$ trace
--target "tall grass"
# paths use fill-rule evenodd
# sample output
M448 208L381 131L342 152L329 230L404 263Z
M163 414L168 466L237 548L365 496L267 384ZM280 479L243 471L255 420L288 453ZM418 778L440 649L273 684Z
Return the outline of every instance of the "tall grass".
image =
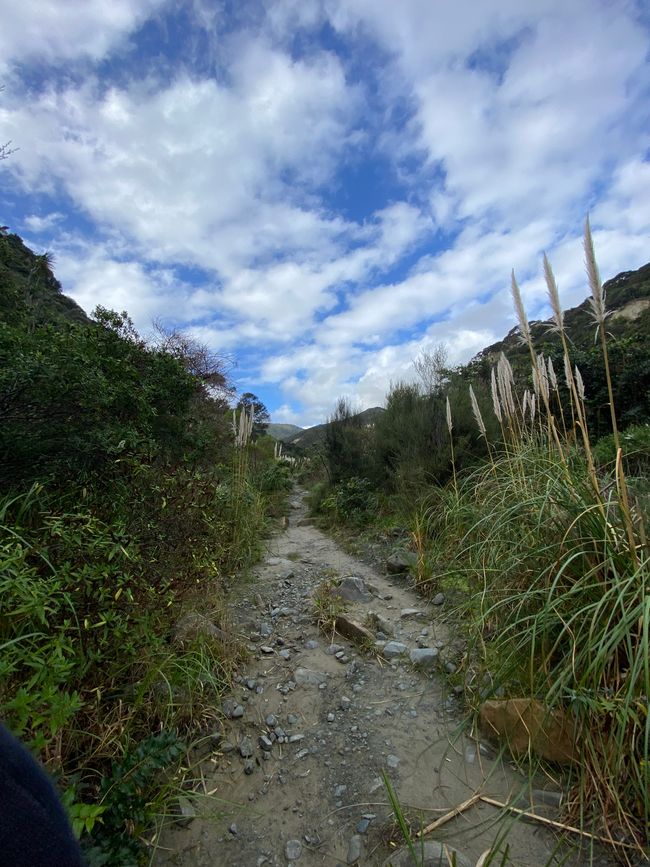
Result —
M465 478L432 509L431 518L446 568L435 580L452 578L471 590L476 642L482 659L472 676L477 702L486 697L481 665L509 697L528 696L543 700L548 707L561 708L573 722L579 759L570 770L568 807L583 824L615 841L624 838L642 848L647 843L650 818L650 722L649 553L643 515L634 493L647 487L647 481L630 486L624 472L614 403L615 393L607 359L606 310L588 223L585 232L585 250L595 324L600 338L608 387L616 457L611 467L597 470L586 420L584 384L571 358L555 279L546 257L544 267L555 328L561 339L569 404L557 418L554 409L559 391L555 371L536 351L514 274L512 286L522 339L529 345L534 390L518 400L508 363L501 359L492 376L493 407L502 431L502 442L492 444L488 465ZM476 406L479 434L485 437L485 425Z

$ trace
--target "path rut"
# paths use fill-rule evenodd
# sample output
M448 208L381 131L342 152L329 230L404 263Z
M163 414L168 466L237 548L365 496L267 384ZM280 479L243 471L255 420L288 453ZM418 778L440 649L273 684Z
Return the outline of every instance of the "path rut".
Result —
M385 770L407 814L427 824L480 789L500 801L525 790L525 781L517 771L459 729L460 701L441 672L415 670L407 655L388 661L367 653L339 635L324 635L314 623L311 601L316 587L330 575L361 577L369 593L367 600L351 603L351 615L364 622L370 610L380 615L393 635L384 635L409 647L425 646L438 650L441 660L455 641L444 621L444 607L429 607L398 578L390 578L344 552L336 543L307 522L303 491L293 495L288 527L271 541L266 559L255 569L253 581L240 592L232 610L233 624L252 654L224 708L227 714L212 751L201 763L195 818L172 824L159 836L154 861L157 865L253 867L383 864L392 852L386 840L392 815L380 774ZM508 863L533 867L550 862L557 841L552 833L537 825L511 821L490 805L478 803L433 836L448 841L473 863L507 830ZM580 863L573 854L564 864ZM331 638L339 653L332 653Z

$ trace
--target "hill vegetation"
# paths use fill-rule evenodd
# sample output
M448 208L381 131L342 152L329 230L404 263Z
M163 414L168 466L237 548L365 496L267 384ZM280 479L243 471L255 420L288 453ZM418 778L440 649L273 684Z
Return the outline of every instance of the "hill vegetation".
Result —
M239 411L233 436L230 388L220 359L182 334L161 332L153 345L139 336L127 314L98 308L90 318L62 294L47 255L35 256L14 234L0 237L0 653L0 706L3 718L57 777L90 865L133 865L145 858L140 837L171 790L161 784L160 769L170 783L184 750L184 738L196 736L227 685L239 650L229 635L224 599L228 588L257 555L273 502L290 483L286 471L273 458L273 443L250 443L255 412Z

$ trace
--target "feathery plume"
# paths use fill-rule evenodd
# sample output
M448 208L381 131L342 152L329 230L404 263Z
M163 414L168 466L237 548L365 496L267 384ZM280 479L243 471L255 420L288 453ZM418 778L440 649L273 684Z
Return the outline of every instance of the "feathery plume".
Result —
M585 262L591 294L589 301L592 315L598 327L602 327L608 314L605 305L605 293L602 285L598 267L596 261L589 219L588 216L585 222L584 244Z
M537 357L537 368L539 389L542 397L546 403L548 403L549 395L549 387L548 378L544 356L540 353Z
M549 357L547 360L547 373L552 389L556 392L558 392L558 382L557 378L551 358Z
M531 371L532 369L532 380L534 393L538 396L540 392L540 385L538 371L536 366L532 366Z
M536 399L535 395L531 395L530 404L530 412L531 422L534 422L536 410Z
M543 259L543 264L545 279L547 285L549 301L553 312L554 330L561 331L563 327L563 312L561 308L558 287L552 269L551 265L545 252Z
M585 397L585 391L584 384L579 368L575 364L574 370L576 387L581 400L584 401Z
M530 394L527 388L523 393L522 410L522 415L525 419L526 412L530 398Z
M495 368L491 367L491 393L494 412L499 422L502 423L502 417L501 406L499 398Z
M446 415L447 425L450 436L451 436L453 428L453 424L450 403L448 395L446 398Z
M520 291L515 275L514 268L511 274L511 290L516 313L517 315L521 337L524 342L531 343L531 335Z
M486 428L472 387L470 384L469 389L470 399L473 413L481 435L487 438L486 433Z

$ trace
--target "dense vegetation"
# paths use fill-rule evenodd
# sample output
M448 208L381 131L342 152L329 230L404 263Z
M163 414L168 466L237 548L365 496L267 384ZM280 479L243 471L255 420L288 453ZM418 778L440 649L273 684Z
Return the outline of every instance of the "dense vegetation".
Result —
M469 706L477 709L487 697L531 697L564 714L574 735L578 759L565 774L570 818L595 834L643 848L647 845L650 814L650 714L650 620L648 527L650 516L650 265L601 286L588 227L585 242L591 298L579 308L564 315L550 264L544 260L552 321L528 324L514 276L513 294L519 325L504 342L488 349L464 368L447 370L443 350L419 360L423 386L398 384L389 393L386 410L371 428L360 426L344 400L340 402L328 426L321 454L328 473L311 494L315 510L330 524L365 526L370 536L387 527L409 526L413 581L425 595L444 590L460 599L471 642L455 676L463 681Z
M98 308L91 319L61 293L47 256L34 256L14 234L0 237L0 685L1 716L57 776L91 864L135 865L142 858L141 836L165 796L159 771L166 768L167 780L183 751L183 737L196 734L213 713L236 657L228 635L223 601L229 582L256 556L265 527L265 497L287 486L287 475L273 460L272 443L250 444L251 426L263 433L264 409L253 395L244 395L235 438L232 429L231 392L220 360L183 335L159 329L154 344L139 337L127 315Z

